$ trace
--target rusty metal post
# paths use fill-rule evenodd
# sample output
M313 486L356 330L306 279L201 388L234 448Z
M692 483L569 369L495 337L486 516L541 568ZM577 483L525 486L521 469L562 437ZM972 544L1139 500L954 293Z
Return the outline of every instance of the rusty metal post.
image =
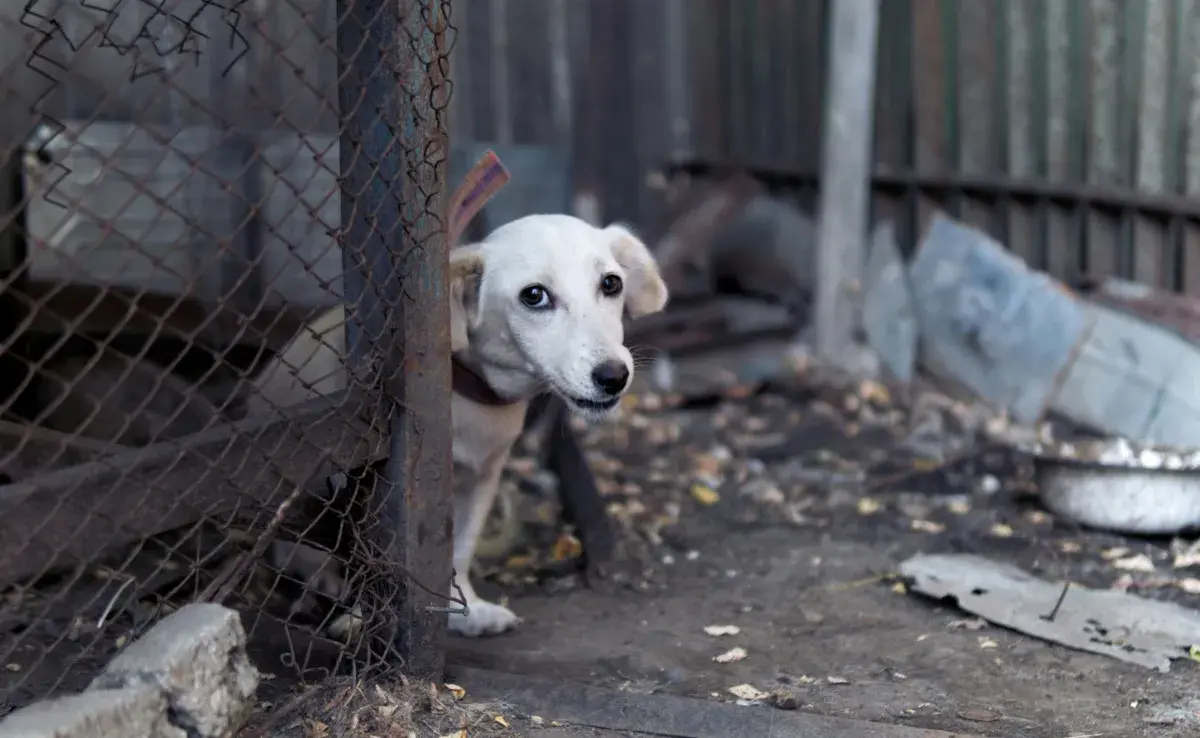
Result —
M815 347L819 356L839 363L853 343L860 299L872 169L872 141L879 0L840 0L831 6L829 58L820 188L816 299L815 304Z
M368 507L379 515L372 534L392 565L400 595L387 605L395 625L393 645L406 673L423 678L440 678L444 662L447 600L451 581L452 535L449 313L447 281L447 242L440 214L447 145L438 98L444 94L438 57L445 53L443 0L338 0L339 104L344 122L340 139L342 236L348 348L356 375L382 389L391 402L389 458Z

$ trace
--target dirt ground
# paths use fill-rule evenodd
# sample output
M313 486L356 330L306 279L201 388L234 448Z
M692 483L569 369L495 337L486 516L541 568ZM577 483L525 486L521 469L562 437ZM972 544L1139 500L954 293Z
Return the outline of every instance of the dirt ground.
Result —
M823 714L985 735L1039 738L1196 735L1200 725L1200 665L1183 658L1166 675L1048 643L978 621L954 606L909 593L892 575L901 561L918 552L968 552L1015 564L1048 580L1075 582L1093 587L1142 587L1138 593L1198 608L1200 599L1171 584L1191 573L1172 569L1167 540L1140 540L1082 530L1045 513L1026 494L1029 471L1014 454L996 451L960 452L952 463L937 465L902 447L915 419L872 398L876 388L830 396L795 386L743 399L725 399L694 410L663 410L645 401L620 424L597 429L589 439L592 458L623 534L626 583L591 590L572 577L537 575L538 559L562 554L563 540L553 543L543 496L528 494L530 550L493 569L481 594L504 597L525 620L517 632L485 640L451 639L450 666L469 666L619 689L733 701L729 688L746 683L766 692L781 690L796 697L800 709ZM1158 571L1131 573L1118 562L1146 554ZM713 658L738 646L746 651L743 660L717 664ZM710 625L736 625L737 635L712 637L703 630ZM944 438L967 433L949 419L939 431ZM527 465L519 458L512 465L524 475Z

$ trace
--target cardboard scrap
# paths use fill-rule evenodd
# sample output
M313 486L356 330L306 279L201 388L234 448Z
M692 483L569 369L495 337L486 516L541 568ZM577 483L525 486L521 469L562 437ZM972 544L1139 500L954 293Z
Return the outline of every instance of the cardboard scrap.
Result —
M1091 590L1078 585L1043 581L1015 567L968 554L919 555L902 562L899 574L914 581L910 590L936 598L954 597L961 608L992 623L1072 648L1167 672L1172 659L1188 658L1189 648L1200 639L1200 613L1174 604L1148 600L1117 590Z

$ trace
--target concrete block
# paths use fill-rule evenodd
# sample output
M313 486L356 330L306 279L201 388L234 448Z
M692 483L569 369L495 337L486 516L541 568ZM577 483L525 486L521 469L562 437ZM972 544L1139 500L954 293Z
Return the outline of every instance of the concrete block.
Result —
M170 705L174 724L186 730L190 738L232 738L245 721L254 705L254 696L258 683L258 674L249 661L245 650L246 636L237 613L225 607L208 603L195 603L182 608L164 619L115 658L93 683L90 689L109 689L148 685L161 689Z
M163 691L152 685L143 684L110 690L92 690L76 695L40 702L14 712L0 722L0 738L188 738L187 732L170 721L167 697Z

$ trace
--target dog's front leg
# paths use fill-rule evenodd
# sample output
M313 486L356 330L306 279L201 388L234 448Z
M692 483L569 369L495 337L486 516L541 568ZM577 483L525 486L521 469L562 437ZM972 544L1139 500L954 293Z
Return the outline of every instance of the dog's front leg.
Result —
M520 620L513 612L504 606L483 600L474 592L469 576L476 545L498 493L500 477L507 454L488 464L473 484L467 485L462 492L456 491L455 508L454 552L455 583L462 590L468 609L468 614L450 613L448 625L451 630L468 637L496 634L509 630Z

